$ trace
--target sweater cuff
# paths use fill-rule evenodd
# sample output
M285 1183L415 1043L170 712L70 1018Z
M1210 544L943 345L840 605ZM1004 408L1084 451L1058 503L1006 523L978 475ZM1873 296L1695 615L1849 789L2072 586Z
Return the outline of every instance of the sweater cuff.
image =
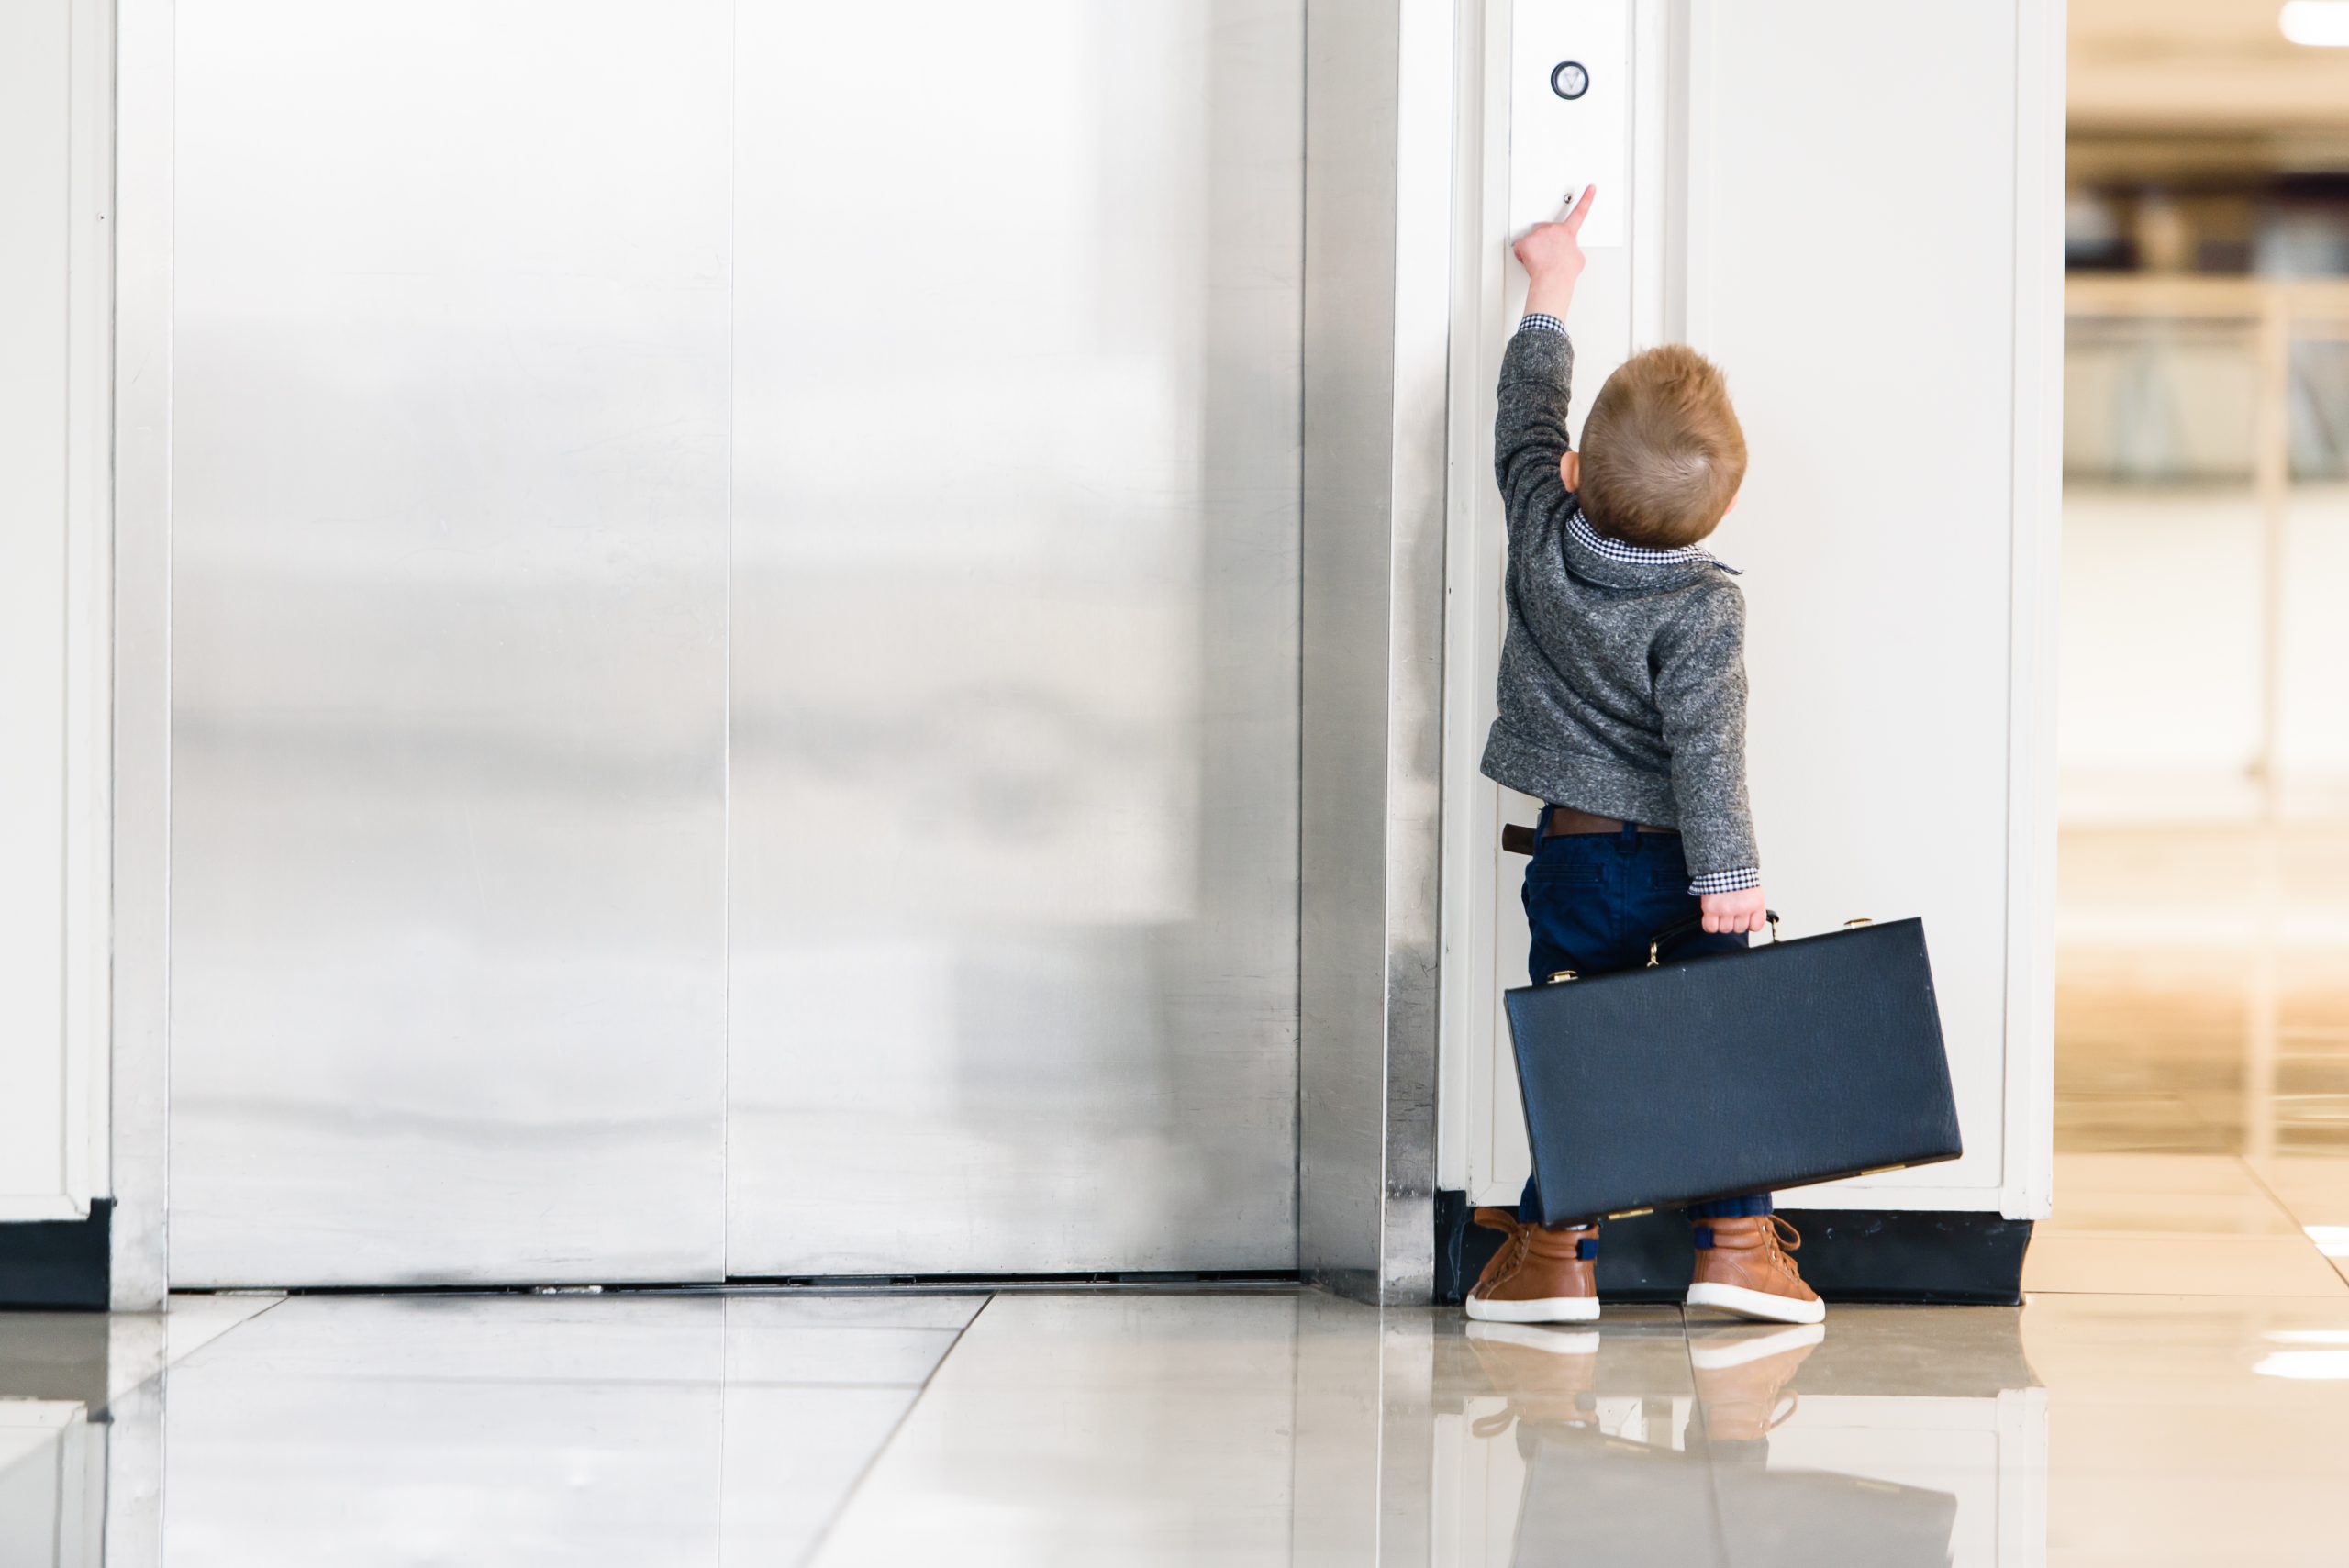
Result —
M1520 322L1518 330L1521 332L1531 330L1547 331L1564 335L1567 329L1564 322L1554 316L1538 312L1526 315Z
M1707 874L1692 878L1687 890L1692 895L1699 896L1753 889L1760 886L1760 873L1756 867L1743 867Z

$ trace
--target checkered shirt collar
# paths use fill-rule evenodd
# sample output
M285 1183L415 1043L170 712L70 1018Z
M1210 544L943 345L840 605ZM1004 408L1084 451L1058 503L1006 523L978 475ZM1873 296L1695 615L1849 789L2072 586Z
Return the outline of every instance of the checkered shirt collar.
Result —
M1628 544L1598 532L1577 505L1569 522L1570 532L1583 545L1609 560L1633 565L1666 565L1695 562L1709 564L1736 576L1737 571L1698 546L1662 550Z

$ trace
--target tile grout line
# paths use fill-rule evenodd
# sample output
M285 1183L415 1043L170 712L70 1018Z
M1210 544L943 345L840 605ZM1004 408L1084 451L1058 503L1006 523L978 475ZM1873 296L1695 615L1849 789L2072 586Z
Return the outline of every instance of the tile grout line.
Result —
M998 1294L991 1292L958 1329L918 1385L898 1417L841 1496L840 1501L811 1539L802 1564L815 1562L863 1486L918 1407L931 1383L960 1346L962 1340L996 1299Z
M118 1391L109 1390L102 1404L89 1414L94 1418L110 1414L116 1405L137 1392L161 1381L175 1366L219 1342L284 1304L287 1297L280 1296L237 1320L177 1358L172 1356L169 1350L168 1307L170 1297L166 1296L166 1310L157 1316L162 1318L163 1347L158 1363L150 1373ZM130 1316L107 1313L109 1324L118 1316Z
M2343 1260L2328 1255L2309 1232L2308 1225L2292 1207L2244 1157L2236 1154L2235 1158L2250 1180L2280 1209L2298 1229L2300 1239L2317 1251L2319 1257L2343 1282L2344 1288L2349 1288L2349 1268L2343 1268Z

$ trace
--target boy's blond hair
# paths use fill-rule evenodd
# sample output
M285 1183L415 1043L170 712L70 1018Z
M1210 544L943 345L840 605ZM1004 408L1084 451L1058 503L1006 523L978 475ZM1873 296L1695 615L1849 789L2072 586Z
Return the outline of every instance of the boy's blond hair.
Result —
M1631 545L1670 550L1694 544L1713 532L1738 493L1746 468L1746 444L1720 370L1697 351L1683 345L1665 345L1635 355L1609 376L1595 400L1582 433L1579 501L1590 524L1602 533Z

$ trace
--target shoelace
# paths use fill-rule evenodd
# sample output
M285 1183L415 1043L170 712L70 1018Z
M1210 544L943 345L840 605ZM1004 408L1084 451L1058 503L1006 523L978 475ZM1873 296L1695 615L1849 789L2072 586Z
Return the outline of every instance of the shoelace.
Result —
M1798 1229L1782 1216L1775 1212L1767 1217L1769 1222L1765 1230L1774 1259L1787 1273L1798 1276L1798 1268L1789 1254L1799 1250L1802 1239Z
M1501 1233L1505 1238L1501 1250L1507 1255L1497 1280L1508 1278L1522 1266L1531 1245L1531 1230L1505 1209L1481 1207L1474 1211L1474 1220L1480 1227Z
M1596 1237L1595 1227L1573 1226L1552 1228L1530 1226L1518 1221L1510 1211L1501 1208L1481 1207L1473 1211L1472 1218L1478 1226L1502 1234L1506 1238L1500 1251L1508 1255L1500 1277L1506 1278L1528 1260L1538 1229L1571 1235L1579 1240L1586 1236Z
M1584 1430L1598 1426L1598 1417L1595 1407L1569 1418L1545 1418L1538 1420L1522 1415L1513 1401L1501 1410L1478 1418L1470 1424L1471 1435L1480 1440L1491 1440L1508 1434L1522 1418L1531 1431L1543 1427L1563 1427Z
M1508 1279L1524 1262L1524 1253L1532 1242L1527 1229L1508 1209L1479 1209L1470 1218L1486 1229L1501 1231L1501 1273L1494 1275L1494 1279Z
M1471 1435L1480 1440L1489 1440L1507 1434L1517 1422L1518 1414L1514 1406L1510 1405L1498 1411L1477 1418L1470 1425Z

